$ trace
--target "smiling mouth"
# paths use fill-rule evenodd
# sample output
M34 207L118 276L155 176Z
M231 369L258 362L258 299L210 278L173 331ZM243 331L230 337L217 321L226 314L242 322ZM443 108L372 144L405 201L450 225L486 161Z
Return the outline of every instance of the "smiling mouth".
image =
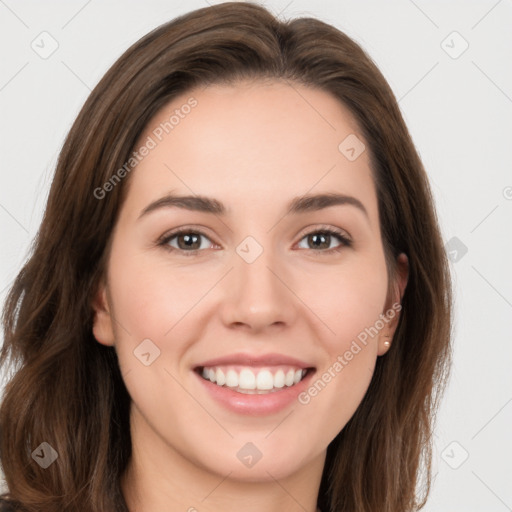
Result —
M194 371L199 374L202 378L220 387L228 388L236 392L247 394L265 394L277 392L294 386L303 380L306 376L315 371L315 368L300 368L288 365L256 368L252 367L237 365L238 366L232 365L228 366L197 367Z

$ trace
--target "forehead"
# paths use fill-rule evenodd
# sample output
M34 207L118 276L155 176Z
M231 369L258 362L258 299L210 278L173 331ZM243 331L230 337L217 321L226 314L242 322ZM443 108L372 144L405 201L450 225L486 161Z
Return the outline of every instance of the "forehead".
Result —
M242 206L249 204L265 207L287 203L289 198L304 194L330 191L354 195L364 202L370 214L376 214L376 200L368 153L364 150L356 160L347 158L344 141L355 141L359 144L366 144L351 112L334 96L324 91L289 82L252 82L229 85L215 85L191 90L174 99L157 113L146 127L135 147L148 143L153 147L132 172L130 190L127 201L130 205L135 199L139 206L172 189L190 195L198 194L217 197L225 203Z

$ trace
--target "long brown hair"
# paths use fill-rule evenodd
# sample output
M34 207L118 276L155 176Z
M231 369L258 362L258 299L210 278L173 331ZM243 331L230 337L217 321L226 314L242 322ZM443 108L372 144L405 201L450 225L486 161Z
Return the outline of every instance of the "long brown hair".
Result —
M0 409L0 458L9 491L2 498L27 511L127 511L119 480L132 454L129 427L130 399L122 378L114 348L99 344L92 335L92 299L105 268L112 231L130 179L128 175L100 200L95 194L128 160L138 138L154 114L175 97L197 86L236 82L243 79L274 79L321 89L332 94L354 113L369 150L377 193L383 243L391 278L398 253L404 252L409 258L409 281L403 298L400 320L390 351L378 359L372 382L356 413L329 446L317 503L323 512L402 512L416 510L426 499L430 485L433 421L449 373L452 303L450 274L427 177L390 87L369 56L348 35L312 17L281 21L257 4L230 2L193 11L160 26L130 47L95 87L70 130L59 157L44 216L29 257L9 291L3 313L4 342L0 355L0 368L11 373ZM30 454L45 441L58 453L58 460L43 470Z

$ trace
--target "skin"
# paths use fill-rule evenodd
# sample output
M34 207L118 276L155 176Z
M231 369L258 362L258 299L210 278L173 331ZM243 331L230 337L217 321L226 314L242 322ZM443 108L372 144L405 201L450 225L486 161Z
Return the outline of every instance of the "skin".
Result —
M142 144L155 128L193 95L199 104L131 171L129 190L114 231L106 274L94 302L95 317L93 331L98 342L116 347L123 378L132 399L130 424L134 455L121 483L130 511L239 511L241 503L246 512L315 511L327 446L354 414L370 383L377 357L385 355L398 322L398 313L306 406L296 402L278 413L255 417L230 412L211 399L191 369L204 360L239 352L263 353L276 352L308 361L322 375L364 330L401 299L407 282L407 258L402 254L397 260L398 272L390 296L380 228L376 194L367 150L350 162L337 147L351 133L364 140L351 113L327 92L278 82L245 82L232 86L212 86L191 91L174 100L155 116L139 140ZM181 195L198 195L216 198L229 208L225 216L176 208L161 208L139 218L144 207L170 192ZM294 196L331 192L354 196L364 205L368 216L352 205L338 205L312 212L286 215L286 206ZM202 230L201 247L192 257L179 250L178 239L168 242L176 249L172 253L156 243L160 236L182 226ZM317 249L307 236L323 227L338 228L354 242L337 252L327 250L341 245L335 237ZM149 338L161 350L160 356L148 367L132 354L141 341ZM262 254L250 265L235 250L250 235L264 248ZM242 464L235 455L248 442L255 443L263 457L251 469Z

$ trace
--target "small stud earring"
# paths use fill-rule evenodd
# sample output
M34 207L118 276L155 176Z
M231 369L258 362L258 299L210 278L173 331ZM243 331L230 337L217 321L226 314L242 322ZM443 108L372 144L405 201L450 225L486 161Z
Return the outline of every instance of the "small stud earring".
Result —
M384 345L387 347L391 346L390 345L390 343L387 339L385 342L384 340ZM389 338L389 336L384 336L387 338Z

